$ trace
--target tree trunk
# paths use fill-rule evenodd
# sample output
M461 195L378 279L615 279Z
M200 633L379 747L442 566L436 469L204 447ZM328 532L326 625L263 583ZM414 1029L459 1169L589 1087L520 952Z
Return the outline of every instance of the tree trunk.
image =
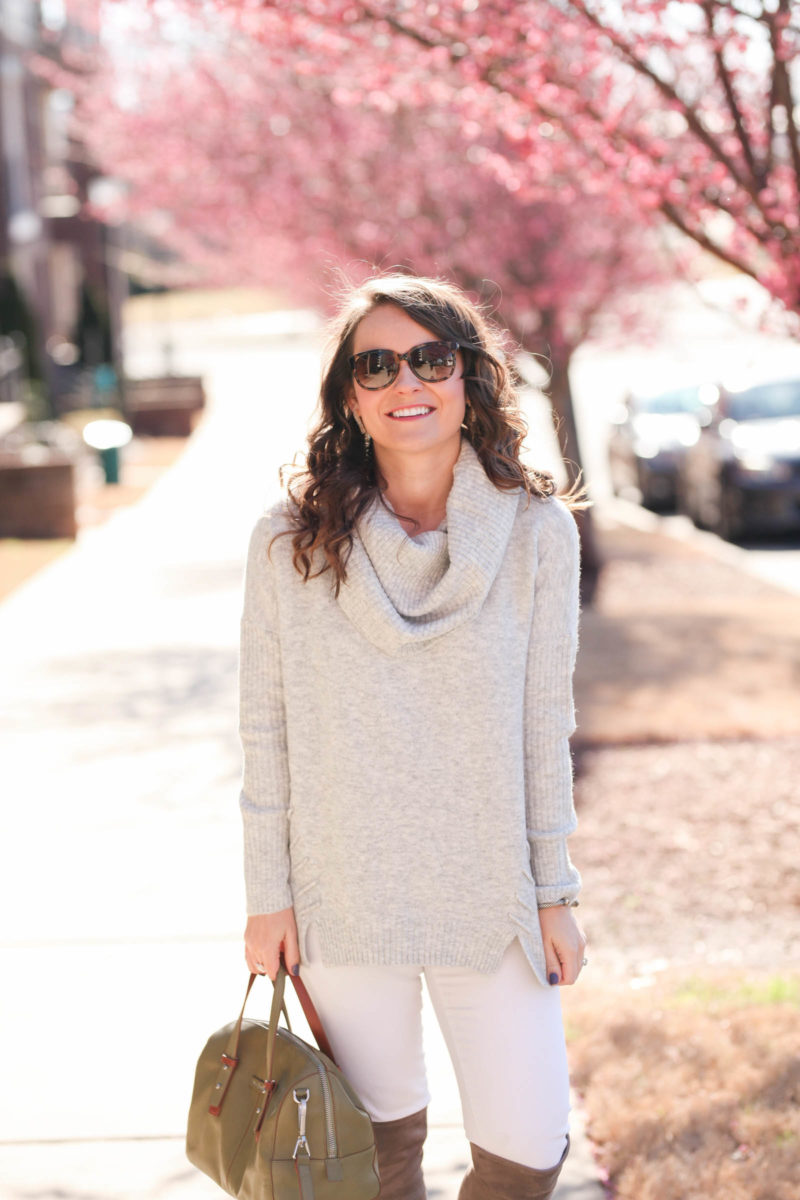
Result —
M569 370L571 355L569 351L560 354L550 347L551 379L547 390L552 406L558 437L570 484L575 483L582 474L583 468L569 376ZM584 605L590 605L593 601L599 578L601 563L591 509L584 509L575 513L580 536L582 561L581 582L581 600Z

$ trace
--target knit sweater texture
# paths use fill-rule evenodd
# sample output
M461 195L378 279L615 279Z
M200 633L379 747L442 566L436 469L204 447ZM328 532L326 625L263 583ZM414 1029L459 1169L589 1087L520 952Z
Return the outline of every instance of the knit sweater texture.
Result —
M268 913L294 906L303 955L310 923L317 927L324 964L449 964L491 973L516 935L542 984L547 977L537 904L578 895L581 877L568 856L567 837L575 829L569 738L575 728L572 681L577 646L579 547L575 522L563 501L495 488L470 442L463 438L441 527L410 537L377 497L357 523L345 581L336 599L330 570L305 582L293 565L291 536L269 543L276 532L291 527L285 498L258 520L251 537L245 580L240 656L240 734L243 750L242 811L248 913Z

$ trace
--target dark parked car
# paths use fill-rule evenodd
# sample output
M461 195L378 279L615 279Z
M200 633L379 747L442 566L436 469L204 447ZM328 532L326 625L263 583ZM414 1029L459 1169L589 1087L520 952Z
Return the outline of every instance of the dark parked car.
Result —
M760 384L741 391L722 390L716 404L707 407L701 418L699 437L684 459L680 482L680 506L699 526L710 528L727 538L736 538L752 532L776 532L800 530L800 378Z
M699 412L704 411L704 403L718 395L718 388L705 384L677 389L653 395L629 394L612 417L612 427L608 448L612 486L617 495L636 488L643 504L649 507L672 507L676 499L676 483L681 462L688 446L697 440Z

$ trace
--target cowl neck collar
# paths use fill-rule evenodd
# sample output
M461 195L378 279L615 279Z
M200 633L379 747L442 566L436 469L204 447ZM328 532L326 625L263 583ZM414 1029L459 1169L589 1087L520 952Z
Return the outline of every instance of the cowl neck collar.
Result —
M523 489L500 490L490 481L471 442L462 436L460 453L454 467L453 482L446 504L446 518L443 526L410 538L395 515L376 497L361 516L353 532L353 548L346 565L347 578L339 590L338 603L355 627L373 644L391 655L404 653L448 632L474 617L480 610L502 563Z

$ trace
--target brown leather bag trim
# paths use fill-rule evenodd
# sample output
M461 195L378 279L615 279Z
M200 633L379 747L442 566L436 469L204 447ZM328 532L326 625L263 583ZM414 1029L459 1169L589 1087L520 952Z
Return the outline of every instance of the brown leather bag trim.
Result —
M223 1065L217 1079L217 1083L222 1085L219 1089L215 1086L215 1090L219 1090L218 1104L210 1104L208 1110L209 1114L216 1117L220 1114L226 1093L239 1062L238 1058L234 1058L223 1053L220 1058Z
M259 1118L254 1128L256 1140L260 1140L261 1129L271 1097L276 1087L276 1080L266 1080L264 1083L264 1092L261 1111Z
M287 971L288 976L292 983L310 1028L318 1047L333 1063L337 1065L329 1042L322 1026L321 1021L311 998L303 982L299 976L295 976ZM285 966L283 954L280 955L281 963Z

